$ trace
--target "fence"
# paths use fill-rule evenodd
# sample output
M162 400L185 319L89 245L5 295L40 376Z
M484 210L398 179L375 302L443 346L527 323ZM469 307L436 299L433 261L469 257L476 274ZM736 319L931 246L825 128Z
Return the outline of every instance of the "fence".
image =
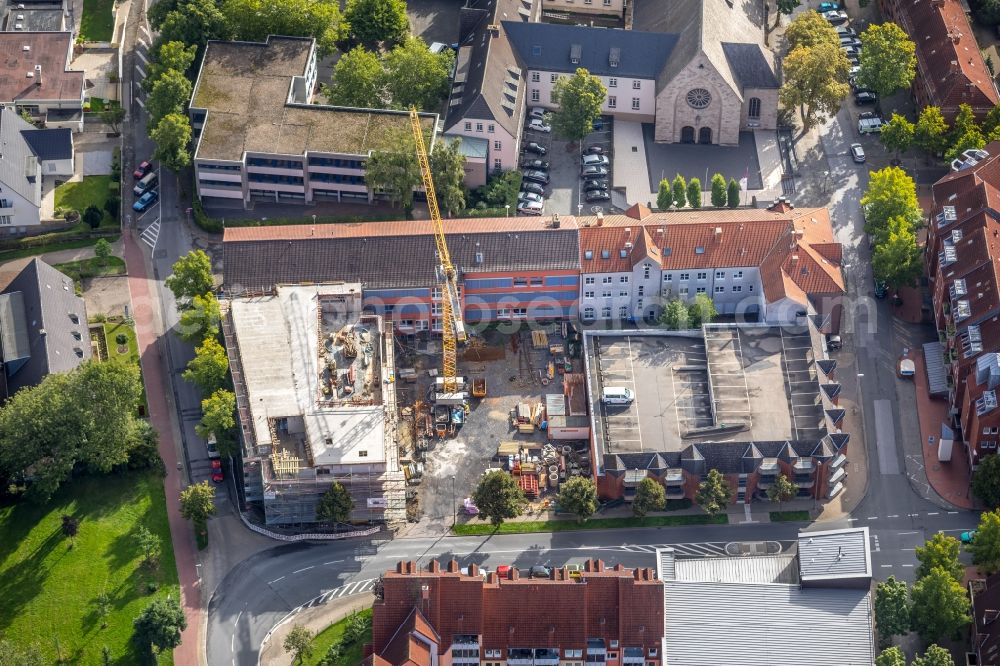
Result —
M257 533L272 539L289 542L294 542L310 540L340 540L349 538L369 536L381 531L381 527L374 527L363 530L333 534L307 534L285 535L272 532L258 525L254 524L245 517L244 513L240 512L240 517L244 524L251 530Z

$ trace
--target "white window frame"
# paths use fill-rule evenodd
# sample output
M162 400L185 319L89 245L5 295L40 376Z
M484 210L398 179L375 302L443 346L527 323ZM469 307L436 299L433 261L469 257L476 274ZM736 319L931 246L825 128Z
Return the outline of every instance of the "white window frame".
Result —
M615 77L610 77L608 80L608 87L611 88L616 88L618 83L618 79Z
M632 110L640 110L641 106L641 99L637 97L633 97L632 100Z
M607 100L608 108L611 109L617 109L617 96L608 96Z

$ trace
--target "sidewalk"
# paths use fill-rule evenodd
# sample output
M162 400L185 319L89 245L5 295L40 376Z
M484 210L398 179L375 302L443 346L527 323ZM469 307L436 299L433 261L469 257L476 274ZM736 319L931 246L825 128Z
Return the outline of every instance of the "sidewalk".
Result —
M315 635L352 613L370 607L374 602L374 597L370 592L336 599L326 604L306 609L293 616L286 618L273 632L269 638L262 646L259 663L264 666L289 666L292 662L291 655L285 652L282 645L285 637L294 625L303 625Z

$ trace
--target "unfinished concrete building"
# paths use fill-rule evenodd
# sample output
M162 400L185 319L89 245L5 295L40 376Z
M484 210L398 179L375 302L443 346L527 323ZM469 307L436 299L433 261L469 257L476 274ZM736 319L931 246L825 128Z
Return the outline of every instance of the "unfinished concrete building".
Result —
M395 440L396 409L391 336L383 337L383 318L362 311L362 288L358 283L278 287L269 293L225 301L224 331L237 399L243 454L244 501L262 506L267 525L317 523L316 504L334 481L344 484L355 501L351 521L392 522L405 519L405 482L399 464Z

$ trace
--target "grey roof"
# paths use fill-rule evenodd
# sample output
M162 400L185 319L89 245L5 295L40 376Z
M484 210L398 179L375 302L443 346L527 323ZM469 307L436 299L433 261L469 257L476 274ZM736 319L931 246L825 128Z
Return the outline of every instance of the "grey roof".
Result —
M71 159L73 155L73 144L72 131L68 128L55 128L51 129L31 129L20 132L36 156L43 161Z
M41 178L38 172L38 160L21 132L35 128L22 119L12 110L6 107L0 107L0 184L9 188L34 205L39 207L41 200Z
M722 48L734 76L744 89L749 88L779 88L780 86L775 75L762 50L758 44L733 43L723 43Z
M12 394L22 387L36 385L48 374L72 370L91 357L87 317L83 299L77 296L71 279L39 259L31 260L9 284L3 293L22 292L24 303L24 312L30 359L8 379L8 390ZM76 324L70 316L75 314Z
M30 8L16 8L15 4L23 4L23 2L13 3L8 4L9 8L5 20L6 31L15 32L52 32L61 31L65 28L64 13L60 4L34 6ZM18 31L14 28L18 25L22 26Z
M0 294L0 346L4 364L9 365L30 356L23 295L20 291L11 293Z
M796 558L794 553L770 556L722 557L687 559L678 560L675 565L675 579L679 581L698 582L763 583L797 584L799 582Z
M803 582L849 578L872 577L868 527L799 533L798 548L800 563L800 571Z
M544 23L508 22L503 26L525 69L562 72L573 72L580 66L597 75L655 79L669 56L678 39L676 34L607 29ZM610 55L613 48L618 50L618 66L610 66ZM578 63L571 62L571 52L579 54Z

